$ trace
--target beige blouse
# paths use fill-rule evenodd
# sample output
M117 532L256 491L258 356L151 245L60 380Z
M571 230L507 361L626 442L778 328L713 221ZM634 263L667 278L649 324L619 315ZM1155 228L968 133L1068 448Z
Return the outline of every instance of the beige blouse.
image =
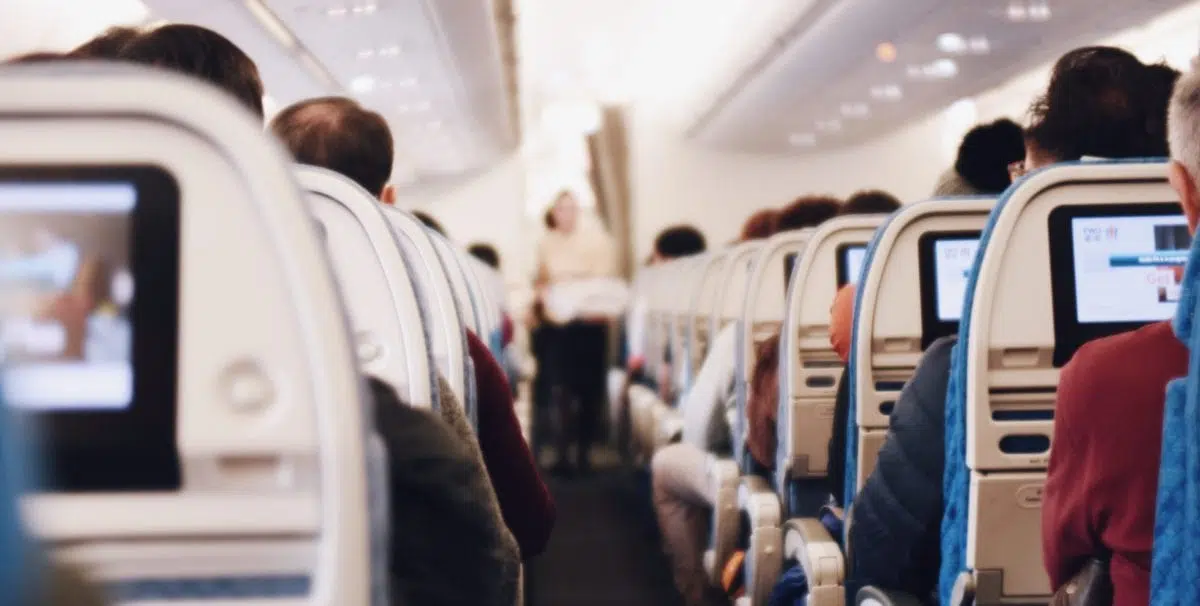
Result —
M613 276L617 274L615 245L610 236L600 228L587 225L580 225L568 235L558 231L549 231L538 245L538 281L547 284L553 284L577 279L581 279Z

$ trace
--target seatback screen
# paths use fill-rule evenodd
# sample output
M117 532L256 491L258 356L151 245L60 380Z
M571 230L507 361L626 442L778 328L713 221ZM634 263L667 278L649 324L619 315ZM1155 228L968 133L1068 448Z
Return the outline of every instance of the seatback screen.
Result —
M839 287L849 284L857 284L859 279L866 254L867 245L857 244L844 244L839 246L837 251L838 259L837 278Z
M923 347L927 347L935 340L941 337L956 334L963 309L968 278L979 246L980 231L955 231L951 232L927 232L918 239L918 251Z
M1179 299L1183 273L1191 243L1185 219L1176 203L1121 204L1059 207L1052 212L1049 219L1051 274L1054 301L1055 365L1065 364L1081 346L1090 340L1135 329L1148 323L1171 319Z
M38 429L50 468L45 488L59 491L177 489L179 474L175 442L175 408L178 269L178 196L172 178L157 169L114 167L110 169L0 169L0 394L6 404L31 420Z

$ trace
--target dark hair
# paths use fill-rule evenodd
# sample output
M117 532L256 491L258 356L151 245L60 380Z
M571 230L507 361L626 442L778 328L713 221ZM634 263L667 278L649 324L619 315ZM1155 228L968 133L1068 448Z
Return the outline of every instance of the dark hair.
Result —
M496 270L500 268L500 260L499 255L495 248L489 244L483 243L473 243L468 248L468 253Z
M219 87L235 97L246 107L261 118L264 114L263 105L264 86L256 65L242 50L225 37L211 30L199 26L183 24L170 24L140 34L123 46L119 54L120 59L159 67L199 78Z
M864 190L853 194L841 207L839 215L892 213L901 206L900 201L892 195L881 190Z
M657 237L654 244L655 251L660 257L671 259L700 253L706 250L706 239L700 231L689 225L680 225L664 229Z
M13 65L38 63L64 60L69 57L60 53L39 51L27 53L13 57L3 61L3 64Z
M422 211L415 211L411 214L427 227L438 233L444 237L448 237L446 232L442 225L430 215Z
M1036 100L1030 109L1031 123L1027 133L1036 146L1058 161L1076 160L1084 156L1119 158L1167 155L1166 130L1166 115L1170 92L1178 73L1165 66L1147 67L1127 51L1111 47L1085 47L1067 53L1056 63L1045 94Z
M110 59L118 59L126 45L127 45L142 34L137 28L115 26L109 28L99 35L77 47L68 54L71 58Z
M970 185L981 194L1000 194L1011 184L1011 177L1008 166L1021 160L1025 157L1025 138L1023 129L1012 120L1005 118L990 123L977 126L965 135L959 147L954 169Z
M819 226L823 222L837 215L841 207L841 202L835 198L828 196L803 196L781 210L778 215L775 227L777 233L787 231Z
M381 196L392 173L394 154L393 138L386 120L378 113L365 109L354 100L343 97L324 97L299 102L284 109L271 120L270 128L285 144L297 162L327 168L348 177L376 197Z
M743 225L739 239L742 242L768 238L775 232L779 211L775 209L763 209L756 212L749 217Z
M546 210L543 216L543 222L545 226L548 230L552 230L556 229L557 225L556 219L554 215L554 211L553 206Z

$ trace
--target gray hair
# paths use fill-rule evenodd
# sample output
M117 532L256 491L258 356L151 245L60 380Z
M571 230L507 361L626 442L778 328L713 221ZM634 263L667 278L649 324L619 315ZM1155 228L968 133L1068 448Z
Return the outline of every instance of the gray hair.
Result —
M1193 180L1200 180L1200 70L1200 65L1193 63L1193 69L1180 77L1175 86L1168 110L1168 142L1172 159L1180 163L1186 169Z

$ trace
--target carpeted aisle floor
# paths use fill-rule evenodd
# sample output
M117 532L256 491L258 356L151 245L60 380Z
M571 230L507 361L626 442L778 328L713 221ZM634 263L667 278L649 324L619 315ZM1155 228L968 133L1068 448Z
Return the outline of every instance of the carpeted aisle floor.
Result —
M667 563L658 544L645 473L620 469L610 452L597 457L597 469L591 476L576 478L558 478L546 476L557 503L558 518L555 530L547 550L532 566L532 602L536 606L677 606L683 603L673 588Z

